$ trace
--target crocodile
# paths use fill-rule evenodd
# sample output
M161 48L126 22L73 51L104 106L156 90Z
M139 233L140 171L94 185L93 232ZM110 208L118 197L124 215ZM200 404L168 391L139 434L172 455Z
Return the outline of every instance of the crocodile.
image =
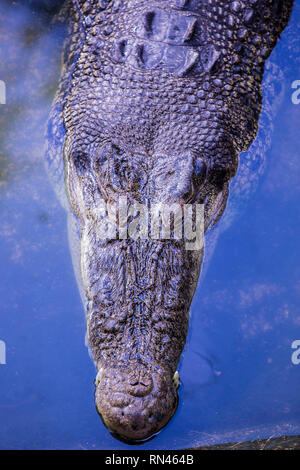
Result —
M151 237L137 222L141 209L130 211L132 205L189 208L193 227L197 223L198 208L205 238L224 213L229 192L229 183L237 172L240 151L246 151L256 136L262 104L261 88L265 63L288 22L293 6L293 0L74 0L65 2L64 13L68 15L68 31L64 47L61 78L48 122L46 162L58 196L67 211L73 264L86 312L87 343L98 372L95 382L95 403L104 423L112 433L130 441L145 440L159 432L173 416L177 408L179 379L177 368L187 337L190 306L197 284L204 253L203 243L187 249L187 236ZM121 199L130 216L121 224ZM138 227L134 236L129 236L127 230L134 221ZM175 233L175 213L169 218L171 235ZM160 229L167 222L160 217ZM117 232L112 230L117 219ZM143 219L146 228L150 219Z

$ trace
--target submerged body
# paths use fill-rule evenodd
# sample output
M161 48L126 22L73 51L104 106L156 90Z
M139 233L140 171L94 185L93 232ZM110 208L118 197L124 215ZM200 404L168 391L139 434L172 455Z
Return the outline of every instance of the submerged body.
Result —
M102 226L104 216L100 209L104 202L107 213L122 199L128 205L136 203L184 206L188 204L204 206L204 230L209 230L217 221L225 209L230 178L236 173L239 152L248 148L256 134L261 105L261 86L265 59L269 56L289 18L293 2L274 0L215 1L211 0L87 1L75 0L68 3L70 19L69 34L65 48L62 77L48 126L48 145L47 160L51 174L56 176L63 169L73 226L78 226L78 278L87 306L87 338L98 371L95 396L97 408L109 429L129 439L145 439L163 427L174 413L177 405L177 380L176 370L188 331L189 308L195 291L203 257L203 246L189 251L184 237L176 239L120 236L120 223L117 236L103 236ZM107 219L109 225L113 218L111 214Z

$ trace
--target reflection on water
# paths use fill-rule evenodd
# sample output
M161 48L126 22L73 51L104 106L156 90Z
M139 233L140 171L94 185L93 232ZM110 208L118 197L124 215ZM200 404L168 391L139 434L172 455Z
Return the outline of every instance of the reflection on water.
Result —
M271 60L278 73L266 77L265 86L276 103L277 115L272 114L265 97L265 112L261 120L261 135L254 148L258 158L266 157L265 171L255 183L257 190L252 194L234 183L226 214L220 225L220 236L192 304L190 333L180 367L181 380L179 409L169 425L153 440L138 447L148 449L179 448L231 441L300 433L300 366L292 363L292 342L300 338L299 199L300 201L298 138L300 107L291 102L291 83L299 77L299 43L295 39L300 19L300 11L298 6ZM93 393L95 369L84 344L85 328L83 311L72 268L68 245L65 214L56 199L44 169L43 158L45 124L59 76L60 62L59 55L64 36L62 23L49 27L57 2L48 0L43 2L0 2L0 79L6 83L6 105L0 105L0 285L1 301L0 340L6 344L6 365L0 363L0 448L16 448L125 449L129 446L114 439L101 423L94 407ZM246 161L248 153L241 157Z

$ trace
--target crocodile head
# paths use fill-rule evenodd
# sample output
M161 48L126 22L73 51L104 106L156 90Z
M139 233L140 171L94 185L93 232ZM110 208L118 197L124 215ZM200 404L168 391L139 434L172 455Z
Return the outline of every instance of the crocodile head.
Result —
M108 428L128 439L143 439L153 434L166 424L175 411L177 404L178 375L176 369L187 335L190 304L196 287L203 253L203 194L196 207L196 200L206 186L207 169L202 160L192 153L185 152L179 157L123 152L110 143L101 143L94 152L82 153L77 148L72 152L72 144L65 146L68 192L71 206L81 221L81 273L84 290L88 299L87 320L88 339L98 371L96 382L96 402L97 408ZM217 201L213 215L223 209L224 197L213 198L212 205Z
M81 52L75 56L72 44L69 57L75 57L72 73L67 95L64 102L63 116L66 133L64 152L67 191L71 208L81 224L80 251L80 267L83 288L87 299L87 337L98 372L95 397L97 408L109 430L129 439L144 439L159 431L168 421L176 410L178 378L176 370L187 335L189 309L196 286L203 254L203 247L196 235L196 244L176 218L176 211L195 225L207 230L215 224L225 208L230 178L236 173L239 152L248 148L256 133L261 104L261 85L264 64L289 17L292 1L264 0L258 3L254 0L210 2L202 0L159 2L129 0L124 2L76 1L74 31L84 31ZM171 231L160 238L151 236L149 231L156 222L160 230L169 225L168 211L148 216L152 206L169 209L176 207L170 223ZM192 213L183 211L192 206Z

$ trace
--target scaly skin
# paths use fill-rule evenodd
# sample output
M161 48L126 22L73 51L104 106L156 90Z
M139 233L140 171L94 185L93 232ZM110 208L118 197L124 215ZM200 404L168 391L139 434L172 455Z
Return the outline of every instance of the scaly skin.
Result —
M205 231L211 228L223 213L227 201L229 180L236 173L239 152L248 148L256 134L261 105L261 86L264 64L287 22L292 8L292 0L245 0L241 1L215 0L162 0L86 1L74 0L69 10L70 28L65 48L62 78L48 126L48 164L52 174L59 173L64 157L66 190L71 210L80 227L80 266L83 291L87 301L87 337L98 372L95 397L97 408L109 429L129 439L145 439L163 427L174 413L177 405L176 383L173 379L188 332L188 314L200 271L203 250L188 251L185 247L185 240L119 239L102 239L99 232L100 223L99 206L102 200L111 204L126 195L129 202L204 204Z

